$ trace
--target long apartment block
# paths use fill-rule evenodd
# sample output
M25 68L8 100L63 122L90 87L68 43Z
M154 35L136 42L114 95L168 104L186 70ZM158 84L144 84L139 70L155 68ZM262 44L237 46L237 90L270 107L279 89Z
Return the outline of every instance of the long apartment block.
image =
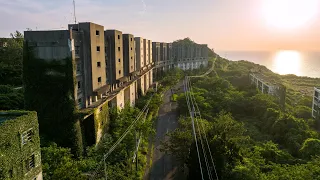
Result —
M315 87L314 89L313 98L312 113L312 117L315 118L320 118L320 89L319 87Z
M201 67L202 66L206 67L208 64L208 48L206 44L195 44L197 43L189 44L183 44L175 42L173 44L173 50L174 58L176 62L176 67L180 68L184 70L193 69L197 69Z

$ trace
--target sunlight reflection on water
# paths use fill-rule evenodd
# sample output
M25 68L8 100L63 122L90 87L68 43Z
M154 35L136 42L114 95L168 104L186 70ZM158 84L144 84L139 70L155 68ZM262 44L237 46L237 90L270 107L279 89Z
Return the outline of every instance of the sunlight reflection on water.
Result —
M277 73L282 74L280 75L286 74L290 74L301 75L301 67L302 55L299 51L287 50L282 50L275 53L272 59L273 63L273 67L272 69Z

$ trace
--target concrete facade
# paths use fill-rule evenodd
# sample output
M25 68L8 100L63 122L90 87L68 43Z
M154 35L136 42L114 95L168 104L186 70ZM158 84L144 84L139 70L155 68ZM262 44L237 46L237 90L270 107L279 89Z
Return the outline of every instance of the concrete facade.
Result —
M110 84L111 88L110 90L112 91L118 88L123 80L124 74L123 52L123 39L122 32L117 30L106 30L105 33L106 53L106 60L108 76L107 77L108 83Z
M136 70L135 57L135 43L134 36L130 34L123 34L123 50L124 68L124 76L128 77L129 76Z
M136 52L135 50L136 56L136 70L139 71L145 66L144 59L144 39L140 37L135 37L135 46Z
M123 109L125 104L125 100L124 96L125 96L124 92L125 94L124 90L120 90L122 91L119 91L117 95L110 101L112 105L112 107L118 107L119 109Z
M152 42L152 57L154 62L157 63L159 62L161 57L160 56L161 51L160 50L160 43L158 42Z
M152 68L149 72L149 87L152 86L153 82L153 70Z
M150 85L150 71L148 72L144 75L144 78L145 82L144 83L145 87L145 91L146 93L149 89Z
M197 43L191 44L187 44L173 43L172 46L172 51L173 55L172 56L174 62L175 60L175 66L178 68L185 70L193 69L197 69L201 67L206 67L208 64L208 49L206 44L195 44Z
M129 86L130 91L129 89L130 93L130 99L129 97L130 101L130 104L132 107L135 106L136 100L136 83L135 82L133 83Z
M153 41L149 40L148 41L149 46L148 44L149 48L149 52L148 50L149 56L149 62L148 60L149 64L152 64L153 62L153 51L152 42Z
M312 117L315 118L319 118L320 116L320 88L315 87L314 90L313 97L312 112Z
M143 41L143 45L144 59L144 64L146 67L149 63L150 57L150 51L149 40L145 39Z
M75 35L74 47L74 51L76 62L77 72L76 70L78 87L77 90L77 102L82 104L78 105L82 108L85 108L102 97L102 94L105 94L107 89L107 84L105 60L104 43L104 27L100 25L92 23L80 23L78 24L69 24L69 29L73 31Z
M141 78L137 80L138 85L137 89L139 90L137 91L139 95L143 95L141 96L145 95L145 76L144 75L140 77Z
M69 30L41 31L25 31L25 41L27 41L34 50L36 58L47 60L71 59L75 65L75 69L73 69L75 76L76 85L74 88L74 98L79 109L85 108L97 100L101 99L102 95L106 93L108 85L107 86L106 78L104 44L104 36L103 31L104 27L93 23L80 23L78 24L69 24Z
M162 43L164 42L160 43L160 62L159 60L160 63L166 61L167 61L168 58L167 57L168 54L167 49L167 43Z

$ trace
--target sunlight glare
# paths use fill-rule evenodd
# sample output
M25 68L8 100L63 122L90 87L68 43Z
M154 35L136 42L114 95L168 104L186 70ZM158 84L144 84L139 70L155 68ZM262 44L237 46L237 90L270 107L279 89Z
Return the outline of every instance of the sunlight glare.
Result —
M275 72L283 75L284 74L292 74L299 75L300 73L301 54L297 51L287 50L283 51L281 51L277 52L273 60Z
M309 22L314 18L316 18L316 14L318 13L319 5L319 0L263 0L262 7L262 12L267 24L274 27L281 29L291 29L301 27L305 25Z

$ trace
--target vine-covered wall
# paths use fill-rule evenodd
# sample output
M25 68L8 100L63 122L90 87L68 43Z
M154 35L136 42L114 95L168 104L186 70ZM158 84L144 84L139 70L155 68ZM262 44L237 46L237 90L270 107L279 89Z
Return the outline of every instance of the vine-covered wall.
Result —
M40 149L39 126L38 128L37 112L17 111L0 111L0 120L3 119L0 123L0 179L9 180L13 180L30 179L34 177L39 174L42 170L41 166ZM26 161L33 153L35 156L35 168L34 168L28 172L26 168ZM27 142L26 144L22 145L22 140L21 135L28 130L32 131L31 141Z
M24 47L23 72L23 77L25 89L25 105L27 110L33 110L37 112L40 126L40 135L44 137L47 140L56 142L59 146L70 147L75 155L80 156L83 150L82 143L81 129L79 120L76 114L75 99L74 100L75 75L74 71L75 63L71 56L71 52L69 57L62 59L58 59L46 60L37 58L34 56L36 48L28 46L28 42L26 40Z

